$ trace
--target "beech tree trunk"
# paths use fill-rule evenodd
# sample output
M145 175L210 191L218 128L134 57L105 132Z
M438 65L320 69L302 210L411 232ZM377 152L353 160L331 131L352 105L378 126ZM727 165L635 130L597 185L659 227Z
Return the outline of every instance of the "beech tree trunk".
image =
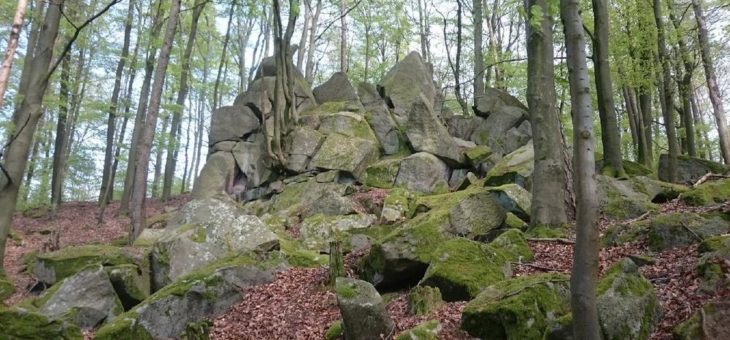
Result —
M111 169L113 161L114 149L114 137L116 133L116 123L117 107L121 90L123 73L129 53L133 18L134 8L134 0L130 0L124 27L124 37L121 55L116 68L114 85L108 114L105 153L104 164L102 174L102 180L99 197L99 205L105 199L107 188L111 174Z
M62 200L62 178L65 165L65 152L67 137L67 124L69 108L70 94L69 86L70 80L70 54L64 58L61 64L61 71L59 97L59 109L54 146L53 161L53 166L51 184L51 196L52 216L55 216L56 211Z
M190 64L192 52L197 33L198 22L206 3L204 0L197 0L193 10L191 26L185 51L182 60L180 80L180 85L177 96L176 102L177 106L173 114L165 171L162 194L162 200L165 201L170 199L173 182L175 174L180 143L178 141L181 130L182 115L185 108L185 102L189 88L188 80L190 71Z
M597 92L599 115L601 123L601 134L603 150L603 165L602 174L621 178L626 176L623 166L618 123L614 109L613 88L609 63L609 17L607 5L607 0L592 0L594 17L594 31L595 39L593 43L595 70L596 74L595 81Z
M348 69L347 52L347 25L346 10L347 12L346 0L340 0L340 23L341 27L340 34L340 72L347 73Z
M0 107L2 107L4 102L4 96L7 86L10 73L14 59L15 51L17 47L27 5L27 0L18 0L18 4L17 7L11 28L10 35L0 71Z
M234 0L231 4L226 32L223 43L222 52L217 74L216 80L214 84L213 98L213 102L212 109L217 109L220 105L218 96L219 92L219 88L223 69L224 65L226 62L227 49L229 41L230 33L233 19L233 15L236 4Z
M533 141L535 156L532 191L531 220L531 226L563 227L567 222L565 199L566 194L564 189L566 185L565 170L563 166L562 143L560 123L556 105L556 98L553 59L553 36L552 31L553 21L551 16L542 16L536 19L534 13L548 13L548 2L544 0L529 0L527 4L527 53L528 57L527 86L527 98L531 122L533 129ZM539 24L534 21L539 20Z
M314 69L315 63L314 58L314 54L316 47L316 34L318 25L319 17L321 13L322 7L322 0L318 0L315 8L315 12L312 18L309 29L309 39L306 62L305 79L311 84L314 78Z
M473 11L472 18L474 25L474 101L474 105L477 105L478 99L482 97L484 93L484 59L482 47L483 21L482 0L473 0Z
M161 99L164 86L165 78L176 27L178 14L180 10L180 0L172 0L170 12L167 25L164 36L163 45L159 56L154 78L154 84L152 90L149 111L140 135L141 139L138 145L136 164L134 178L135 176L132 194L132 201L131 228L129 238L129 244L131 245L141 232L146 224L145 204L146 194L148 168L151 148L160 107Z
M665 41L665 29L662 15L661 0L654 0L654 14L657 30L658 57L661 64L663 92L661 94L662 110L668 143L668 151L669 155L668 166L669 173L667 179L671 182L675 182L677 177L677 160L679 152L673 109L671 70L670 62Z
M2 159L2 164L5 171L0 172L0 272L2 272L6 241L10 228L17 201L19 191L27 164L33 137L42 114L42 100L47 88L50 75L49 69L53 53L53 48L58 32L59 24L62 13L63 0L57 0L48 2L48 8L31 63L25 65L23 72L27 74L29 81L26 93L20 93L23 98L18 110L13 116L13 124L16 128L12 132Z
M698 39L703 66L710 99L713 108L713 112L717 126L720 143L720 150L725 163L730 165L730 134L725 116L722 100L716 78L715 69L710 52L708 31L702 7L701 0L692 0L692 5L697 23L698 27Z
M573 317L573 333L575 339L590 340L601 340L601 334L596 303L596 287L598 276L598 264L599 236L597 227L598 215L598 207L595 178L595 152L593 126L593 112L586 60L585 42L583 24L580 12L580 2L576 0L560 0L560 11L565 33L567 62L569 73L573 127L574 171L574 185L577 205L576 226L576 242L574 247L573 266L571 281L571 301Z

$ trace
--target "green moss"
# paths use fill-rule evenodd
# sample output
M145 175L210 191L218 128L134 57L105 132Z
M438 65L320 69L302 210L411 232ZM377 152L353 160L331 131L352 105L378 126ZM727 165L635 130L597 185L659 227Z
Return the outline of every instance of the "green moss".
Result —
M511 261L528 262L533 260L533 254L522 232L516 229L510 229L503 233L492 241L490 244L495 247L502 250L508 257Z
M442 243L432 255L432 260L420 284L430 286L438 287L446 301L468 300L476 296L486 287L497 282L505 279L505 273L503 269L507 261L503 253L497 249L463 238L457 238Z
M394 338L397 340L438 340L438 332L440 328L439 320L430 320L421 323L414 327L399 334Z
M701 242L698 248L698 253L702 254L719 251L724 248L730 248L730 236L724 235L720 235L722 236L717 236L708 238Z
M623 275L626 273L636 273L636 266L631 260L625 259L614 264L607 270L599 281L596 290L596 295L604 295L609 289L613 288L619 293L626 296L642 296L653 290L653 286L639 275Z
M74 325L64 321L59 320L53 321L48 320L45 316L29 311L16 308L12 309L7 309L0 306L0 321L2 337L6 337L10 339L84 339L80 329Z
M342 337L343 335L342 320L338 320L334 322L328 327L328 328L324 336L325 340L334 340Z
M6 299L11 296L15 292L15 288L13 284L1 269L0 270L0 305L2 305L2 301Z
M199 243L203 243L205 242L207 238L207 234L206 229L205 227L197 227L192 235L189 236L189 239L194 242Z
M295 267L318 267L326 265L328 262L328 257L311 250L306 249L297 241L289 237L285 238L280 238L280 247L282 252L286 257L289 264Z
M549 322L569 312L570 308L569 299L568 277L560 274L539 274L502 281L486 289L473 300L466 305L463 312L461 328L465 330L472 336L484 339L540 339Z
M364 179L364 184L371 187L382 188L393 188L394 184L400 165L402 158L391 158L379 161L371 165L365 170Z
M342 297L348 299L354 298L357 294L357 290L355 286L350 284L338 284L340 285L336 285L336 294L340 297Z
M422 286L416 286L408 293L408 313L414 315L426 315L436 310L443 304L441 292L438 287Z
M703 238L727 233L730 229L730 225L720 216L711 214L683 213L671 213L658 215L647 221L640 222L639 226L648 228L647 233L647 243L652 250L662 250L678 246L683 246L695 243L702 242L699 238Z
M527 231L525 232L525 236L529 238L565 238L568 233L568 225L558 226L552 226L539 224L534 226L528 227Z
M470 148L465 151L465 155L466 157L472 165L477 165L487 160L492 153L491 149L485 145L478 145L478 146Z
M628 176L633 176L631 177L640 176L650 176L653 172L651 169L639 163L627 160L623 160L622 162L624 170Z
M701 206L716 203L726 202L726 201L730 200L730 179L724 179L722 180L706 182L685 192L680 195L680 199L685 203L692 206Z
M517 229L522 230L526 230L528 226L528 224L514 214L509 212L506 214L506 218L504 223L507 228Z
M120 265L107 269L111 283L125 306L124 307L128 309L147 298L150 294L150 275L149 270L140 270L136 265Z
M152 340L152 337L148 331L143 327L135 323L136 313L128 312L119 316L112 321L101 328L95 333L95 340Z

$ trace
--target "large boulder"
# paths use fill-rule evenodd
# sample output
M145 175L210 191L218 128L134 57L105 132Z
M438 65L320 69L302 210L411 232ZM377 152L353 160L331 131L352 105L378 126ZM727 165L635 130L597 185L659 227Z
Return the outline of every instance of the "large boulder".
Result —
M514 183L521 186L529 191L531 187L531 179L534 168L534 150L532 140L523 146L509 154L500 160L490 169L486 175L486 184L492 186L497 186L505 184Z
M653 211L657 209L657 205L652 202L652 198L644 191L646 186L641 183L631 180L623 180L612 177L600 175L596 175L598 191L599 205L601 212L605 215L617 219L627 219L637 217L649 211Z
M493 113L506 106L512 106L527 111L528 109L521 101L502 90L494 88L486 88L483 96L477 99L477 104L474 109L476 115L487 118Z
M468 301L475 297L485 288L506 278L511 275L507 258L496 249L464 238L457 238L443 243L436 249L428 268L419 285L438 287L445 301Z
M363 181L367 186L387 189L392 188L395 184L396 178L399 172L400 166L403 158L398 157L394 158L386 158L372 164L365 170L363 177ZM442 162L432 155L428 155L437 160L432 162L434 164L442 164ZM437 169L435 173L442 170L437 170L443 166L438 166L434 168ZM429 189L432 187L427 184L423 185ZM434 175L435 179L442 177Z
M370 283L355 279L339 277L336 280L335 290L337 295L337 300L343 320L343 329L345 339L351 340L374 340L386 338L394 331L395 325L385 309L385 303L377 291Z
M300 228L303 246L309 249L316 250L326 250L329 242L337 238L341 238L343 233L354 232L369 227L374 223L375 219L374 215L362 214L356 214L341 216L330 216L319 214L304 219Z
M405 126L408 119L408 113L411 109L413 103L419 101L422 95L426 98L429 106L433 108L433 101L436 95L436 90L433 81L432 69L426 64L417 52L411 52L389 70L378 86L379 91L393 111L395 121L401 126Z
M235 176L236 160L231 152L216 152L207 159L203 168L194 184L192 192L192 198L195 199L221 198L228 197L228 192L230 184Z
M395 154L406 148L403 135L401 131L398 127L389 110L385 104L381 102L381 103L368 106L365 116L381 146L384 154L389 155Z
M680 199L688 205L695 206L699 206L725 202L730 201L730 179L723 179L721 180L711 181L703 183L681 194Z
M459 164L463 162L463 155L460 149L454 140L449 134L446 128L433 113L427 98L420 95L419 99L414 101L409 110L407 122L405 126L405 132L409 142L415 151L431 153L452 164Z
M238 176L245 179L246 189L258 187L269 181L272 176L271 165L272 161L268 154L263 134L257 134L255 138L252 142L243 141L239 141L231 152L236 162L238 169Z
M724 235L707 238L698 246L698 252L700 257L697 266L697 270L702 281L700 287L703 291L710 292L714 292L719 289L726 287L730 280L726 273L728 269L725 264L730 262L730 236Z
M306 80L299 69L293 66L292 71L295 98L296 100L295 104L298 111L301 112L317 105L317 103L311 90L310 84ZM270 56L262 59L262 60L254 78L254 83L260 79L275 78L277 70L276 61L274 56ZM272 99L274 92L274 81L265 81L266 89ZM237 102L243 102L243 100L237 100Z
M30 267L31 274L39 281L47 285L51 285L75 274L83 270L87 267L101 265L108 267L127 264L136 266L144 261L139 254L131 249L104 245L86 245L82 246L63 247L63 249L53 252L38 254L34 258ZM141 271L146 268L140 268Z
M705 339L717 340L730 338L730 302L726 301L714 301L704 305L701 310L694 313L689 319L675 327L672 332L674 339L682 340Z
M719 163L703 159L686 156L679 156L678 158L676 183L690 184L694 183L707 173L723 174L730 171L730 167ZM667 154L661 154L659 159L658 170L658 178L663 181L668 181L668 163L669 159Z
M2 331L2 337L6 339L59 339L80 340L85 339L79 328L71 322L64 320L50 320L44 316L26 309L16 307L11 310L0 306L0 324Z
M38 312L51 320L64 319L68 320L81 328L93 328L103 322L112 320L124 311L121 302L116 294L107 274L102 266L92 266L56 284L36 301L34 303L38 308Z
M347 172L358 178L362 175L367 166L378 158L378 149L376 143L370 140L354 137L350 137L337 133L333 133L327 137L317 153L313 158L311 163L312 167L329 170L339 170Z
M508 154L526 143L531 139L531 130L527 111L518 107L510 106L503 106L498 108L484 120L474 119L483 123L476 126L469 139L480 145L488 145L492 150L500 155Z
M651 283L639 273L637 265L630 259L624 258L609 268L598 283L597 290L597 304L600 324L604 339L610 340L633 339L648 339L654 327L658 325L661 314L661 308Z
M169 230L155 244L151 252L152 277L153 289L158 289L195 270L213 261L235 254L255 250L270 250L278 247L279 243L277 236L256 216L242 214L233 204L213 199L191 201L182 209L178 218L179 227L172 227L168 226Z
M506 212L497 200L497 196L490 192L484 191L477 191L473 192L467 192L449 211L449 223L446 229L449 233L470 238L483 238L502 225L506 217ZM434 205L439 203L434 202Z
M269 207L268 212L276 214L283 214L288 213L296 214L300 211L306 211L310 209L309 206L319 199L327 192L331 192L341 196L345 195L348 187L346 185L335 183L319 183L313 178L305 181L288 183L283 190L272 198L272 202Z
M485 289L473 300L466 305L463 312L460 327L472 336L482 339L542 339L545 329L560 316L567 314L570 310L570 301L569 278L560 274L540 274L520 277L499 282Z
M443 161L431 154L424 152L420 152L407 157L401 161L394 182L395 186L403 187L409 190L424 193L442 193L448 190L449 168Z
M314 96L318 103L333 102L359 102L359 98L357 92L345 73L341 72L336 72L324 83L316 87L312 91Z
M378 143L378 140L367 122L362 115L350 112L337 112L333 113L324 113L319 115L320 123L318 131L327 135L337 134L369 140L376 144Z
M498 187L490 188L489 190L494 193L497 200L502 207L507 211L513 214L526 222L530 222L531 206L531 193L520 186L515 184L506 184Z
M208 141L210 146L222 141L237 141L259 131L261 127L261 121L248 106L225 106L214 110L211 116L211 123Z
M99 329L94 336L97 340L130 339L178 338L188 323L211 318L223 312L242 299L241 290L257 285L272 282L274 278L274 272L283 265L280 259L272 254L273 258L259 258L252 255L247 255L221 260L181 278L174 283L160 290L135 307Z
M274 94L275 78L274 76L257 79L250 83L247 91L237 96L234 101L234 106L249 106L259 118L268 116L272 108L272 104L274 100Z
M324 141L325 135L311 128L301 126L294 129L287 137L285 143L288 156L286 166L288 170L300 173L308 170L312 158L317 152Z

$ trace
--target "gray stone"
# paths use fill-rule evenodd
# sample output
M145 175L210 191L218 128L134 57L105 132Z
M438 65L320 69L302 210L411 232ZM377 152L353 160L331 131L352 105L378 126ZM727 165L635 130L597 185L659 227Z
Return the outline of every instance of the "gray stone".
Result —
M356 214L341 216L327 216L322 214L318 214L307 218L302 222L300 229L302 239L302 243L306 248L316 250L323 250L327 249L329 242L342 233L351 232L355 232L356 230L368 228L375 222L375 216L367 214Z
M45 302L39 306L38 312L52 320L61 319L68 319L81 328L93 328L105 321L111 320L124 311L107 274L101 266L91 267L61 281L57 287L50 290L40 299Z
M380 96L376 87L372 84L365 82L360 82L357 87L357 93L360 99L363 106L368 107L372 105L377 105L384 104L383 100Z
M317 102L321 104L327 102L358 101L360 100L356 91L349 80L346 74L342 72L335 72L326 82L319 86L314 88L312 91Z
M375 340L388 337L393 331L395 326L385 309L385 304L382 298L374 287L369 283L364 281L341 277L336 279L336 288L338 305L343 319L343 327L345 338L349 340Z
M486 236L493 230L499 228L503 223L506 217L506 212L499 203L493 193L481 191L469 194L452 207L449 213L449 223L445 231L457 236L461 236L473 239Z
M524 221L529 222L531 211L531 193L516 184L506 184L501 186L488 189L495 194L497 202L507 211L512 213Z
M520 148L507 155L496 163L486 174L487 179L486 184L492 186L497 186L510 183L515 183L530 191L531 186L531 179L534 168L534 151L532 142L531 141Z
M673 329L673 339L682 340L709 339L715 340L730 339L730 302L726 301L714 301L701 306L702 310L694 313L690 318Z
M320 197L309 204L302 212L301 216L304 218L315 215L320 214L331 216L344 215L348 215L355 212L354 205L352 201L348 197L344 197L335 192L325 191Z
M312 167L330 170L340 170L348 172L357 178L360 177L369 164L377 160L378 154L377 144L370 140L354 137L350 137L336 133L328 136L311 162Z
M315 155L324 140L325 136L321 133L308 127L299 126L293 132L288 135L286 143L288 152L287 167L288 170L300 173L309 169L309 165L313 156Z
M450 135L466 140L470 140L476 128L484 124L484 119L480 117L472 116L462 116L456 115L449 118L445 120L448 131Z
M208 143L211 145L223 141L236 141L256 132L260 130L261 122L256 116L250 108L243 106L224 106L213 111L211 118L211 123Z
M264 117L269 116L274 98L275 77L271 76L254 80L248 87L247 91L237 96L234 101L234 106L247 106L253 110L255 114L260 115Z
M418 152L427 152L436 155L448 162L455 164L459 164L463 162L463 156L458 146L449 134L447 130L433 113L424 96L420 96L420 100L416 100L411 107L408 115L408 119L405 131L412 148Z
M703 159L684 156L678 156L677 173L676 183L693 184L703 176L708 173L724 174L730 172L730 167L719 163ZM661 154L659 159L658 170L658 178L662 181L668 181L668 154Z
M395 181L395 185L404 187L409 190L424 193L430 193L443 191L444 185L448 187L447 181L449 177L449 168L445 163L433 155L425 152L420 152L403 159L400 163L400 167Z
M371 141L377 145L378 141L374 133L365 119L362 115L350 112L335 112L337 113L320 114L321 123L319 127L318 131L327 135L336 134L359 138Z
M392 117L390 112L383 102L378 105L373 105L368 107L365 116L382 148L385 155L390 155L398 153L401 150L404 143L402 134L398 128L396 122Z
M294 87L294 92L296 99L296 107L301 112L308 108L316 106L317 104L309 84L305 79L300 70L294 66L292 68L292 72ZM277 68L274 56L269 56L264 58L263 58L255 75L254 80L257 80L263 78L274 78L276 75L276 70ZM272 82L270 86L268 81L266 84L267 91L273 99L274 87Z
M216 152L209 157L195 182L192 192L192 199L220 198L229 197L227 192L229 184L233 179L236 167L236 162L234 156L228 152Z
M476 115L487 118L487 117L500 108L506 106L511 106L520 108L526 111L529 109L516 98L501 90L493 88L486 88L484 95L477 100L477 104L474 109Z
M419 101L422 94L427 100L429 107L433 107L433 102L436 95L436 90L433 83L433 78L432 71L417 52L411 52L404 58L391 68L382 80L379 86L379 92L383 94L389 106L393 111L395 121L401 126L405 126L408 119L408 114L414 102Z
M263 134L258 133L251 142L242 141L237 144L232 153L239 170L238 177L238 181L245 183L246 190L258 187L269 181L273 175L271 169L272 161L268 154Z

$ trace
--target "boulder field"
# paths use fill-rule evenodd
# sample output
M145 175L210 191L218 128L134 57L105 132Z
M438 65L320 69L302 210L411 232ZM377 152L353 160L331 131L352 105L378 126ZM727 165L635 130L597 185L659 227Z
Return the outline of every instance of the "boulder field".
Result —
M180 338L202 321L214 317L241 300L246 288L273 281L276 273L291 267L327 266L330 241L340 241L344 252L364 251L356 267L358 278L339 278L333 286L343 319L330 327L327 338L376 339L388 334L400 339L437 339L439 320L430 320L397 335L380 293L410 288L408 307L412 314L424 314L446 301L467 301L460 326L471 336L486 339L566 339L572 336L568 277L557 273L514 277L513 265L533 260L529 237L569 237L570 229L537 230L529 228L534 154L526 105L504 91L489 88L469 116L454 115L446 104L427 63L414 51L392 68L378 84L352 84L345 74L337 73L313 90L297 70L294 74L294 91L301 122L281 140L287 164L276 168L267 150L275 70L273 59L265 59L248 91L239 95L233 105L213 110L207 161L196 182L190 203L165 217L162 229L146 229L133 246L86 245L30 256L27 269L47 289L13 307L0 307L2 332L18 339L38 334L48 338L82 339L81 329L95 329L96 339ZM728 282L721 265L730 261L730 223L726 213L712 211L684 214L661 213L657 204L676 199L690 206L712 206L730 199L730 180L710 181L694 187L661 182L652 170L637 165L624 180L597 175L601 210L607 218L630 221L609 226L602 240L608 246L645 239L653 251L701 242L698 271L708 292ZM607 339L647 339L662 312L652 284L640 274L634 261L625 257L607 270L598 284L598 305L603 336ZM727 335L728 304L714 303L676 329L677 338L690 339L706 334ZM689 182L709 172L727 172L722 165L684 158L679 178ZM0 276L0 297L10 291Z

